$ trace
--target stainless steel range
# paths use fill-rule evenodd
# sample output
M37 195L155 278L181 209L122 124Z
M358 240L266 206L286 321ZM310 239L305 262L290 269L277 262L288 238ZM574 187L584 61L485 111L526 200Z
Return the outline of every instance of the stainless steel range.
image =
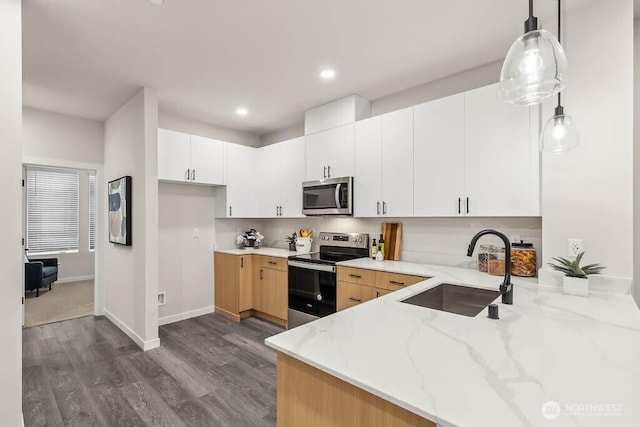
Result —
M288 259L288 299L289 303L288 318L288 329L292 328L336 312L336 263L353 259L368 257L369 249L369 234L343 233L331 233L321 232L319 236L320 243L319 252L294 256Z

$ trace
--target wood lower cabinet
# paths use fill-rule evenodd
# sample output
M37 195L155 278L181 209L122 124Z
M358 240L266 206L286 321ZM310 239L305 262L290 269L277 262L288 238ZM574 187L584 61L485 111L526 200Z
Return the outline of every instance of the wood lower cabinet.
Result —
M337 270L337 311L349 308L392 292L428 279L427 277L409 275L376 271L358 268L346 267L339 266Z
M337 309L338 311L355 306L359 304L370 300L376 298L376 288L368 286L344 282L338 282L337 287Z
M215 273L214 278L214 306L215 312L237 322L248 316L255 315L282 325L286 325L288 302L288 276L286 259L280 258L255 255L233 255L215 251L214 258Z

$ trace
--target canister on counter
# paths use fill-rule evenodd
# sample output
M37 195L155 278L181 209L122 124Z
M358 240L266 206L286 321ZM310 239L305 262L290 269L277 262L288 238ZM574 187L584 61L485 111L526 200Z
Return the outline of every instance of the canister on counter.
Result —
M488 272L488 268L489 254L495 246L491 245L480 245L477 257L477 269L481 272Z
M500 276L504 275L505 271L505 249L501 247L494 247L489 254L488 267L488 273L492 275L496 275Z
M526 243L522 240L518 243L512 243L511 258L511 274L515 276L528 277L535 277L537 272L537 256L536 251L532 243Z

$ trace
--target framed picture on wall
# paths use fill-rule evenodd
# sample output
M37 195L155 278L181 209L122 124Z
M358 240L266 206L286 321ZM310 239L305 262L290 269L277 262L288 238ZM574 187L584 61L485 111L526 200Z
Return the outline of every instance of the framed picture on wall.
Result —
M109 242L116 244L127 246L132 246L132 235L131 231L132 221L131 197L132 193L132 176L124 176L108 183L108 220Z

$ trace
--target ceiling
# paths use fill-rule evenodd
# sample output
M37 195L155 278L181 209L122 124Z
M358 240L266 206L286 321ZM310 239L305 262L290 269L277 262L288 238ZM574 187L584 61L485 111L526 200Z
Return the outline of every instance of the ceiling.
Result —
M104 121L142 86L157 88L161 110L198 120L260 134L271 132L301 122L305 110L352 93L371 100L502 58L512 42L521 32L527 13L527 0L165 0L164 6L156 6L148 0L24 0L23 6L24 105ZM555 22L555 0L537 0L535 13L543 21ZM334 67L338 75L331 81L321 81L317 75L325 67ZM241 105L250 109L246 117L238 117L234 110Z

